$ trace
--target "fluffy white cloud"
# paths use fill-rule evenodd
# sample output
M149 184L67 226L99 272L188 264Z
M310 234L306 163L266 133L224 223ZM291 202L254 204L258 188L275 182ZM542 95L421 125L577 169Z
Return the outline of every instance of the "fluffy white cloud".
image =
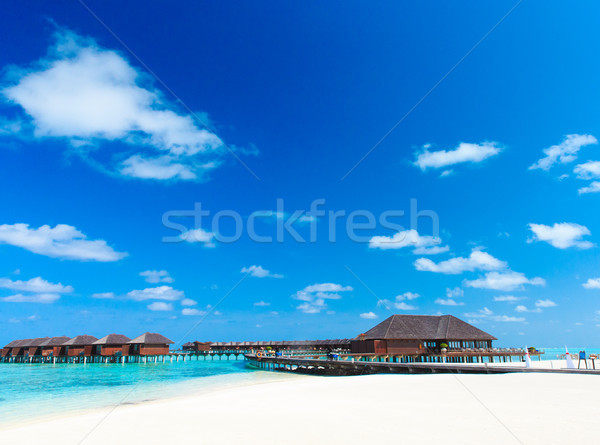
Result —
M494 314L491 310L485 307L477 312L466 313L464 314L466 318L474 319L478 321L483 320L488 320L498 322L524 322L525 318L520 317L516 317L505 315L498 315Z
M112 299L116 298L116 297L115 293L111 292L104 292L102 293L95 293L91 295L93 297L91 298L102 299Z
M480 144L464 143L460 143L454 150L449 150L429 151L429 145L424 146L422 150L417 153L415 165L424 171L428 168L444 168L453 165L463 163L478 163L488 158L499 154L501 149L496 142L485 142ZM446 173L444 177L452 172Z
M460 274L466 271L485 270L496 270L508 267L506 263L497 259L491 255L480 250L473 250L468 258L458 257L436 263L427 258L420 258L416 260L414 264L416 269L420 271L426 271L447 274Z
M539 308L543 308L554 307L558 305L553 301L549 299L544 299L546 300L538 300L535 302L535 306Z
M558 163L562 164L572 162L577 159L578 152L583 147L588 145L597 144L597 139L591 135L586 135L572 134L566 136L560 144L552 146L543 150L545 156L529 167L529 169L537 169L548 170L553 166Z
M52 227L45 225L38 228L30 228L28 224L19 223L10 225L6 224L0 225L0 244L7 244L23 248L34 253L56 258L76 260L108 262L120 260L128 253L117 252L103 240L88 240L84 234L72 226L61 224Z
M211 232L205 230L200 228L189 230L181 234L180 238L185 241L191 243L202 243L206 247L215 247L213 240L215 235Z
M377 315L373 312L368 312L364 313L361 313L359 316L364 319L376 319L377 317Z
M197 305L197 302L195 300L187 298L183 298L185 299L181 300L181 305L184 306L193 306Z
M515 311L520 313L531 312L541 312L541 308L538 307L538 308L531 310L526 307L527 306L522 305L518 305L515 307Z
M578 178L583 179L595 179L600 178L600 161L589 161L582 164L577 165L574 169L574 173L576 174Z
M172 283L174 280L169 274L166 270L148 270L140 273L139 275L145 278L145 281L149 283L159 283L163 282L168 283Z
M249 267L244 267L241 269L241 273L245 273L250 275L253 277L262 278L266 277L279 278L283 278L283 275L272 273L268 270L259 265L253 265Z
M205 173L218 165L218 158L224 150L224 145L220 138L209 130L199 127L191 115L173 111L176 107L167 101L158 90L149 85L148 76L140 73L118 52L101 48L94 40L81 37L71 32L60 30L55 35L56 41L46 56L27 68L13 67L9 71L10 84L0 91L9 102L22 108L34 130L34 136L40 138L65 138L80 151L89 156L93 150L85 150L87 145L99 146L103 142L120 141L124 148L110 165L102 165L102 170L117 172L130 177L164 180L200 180ZM127 152L129 157L117 164ZM130 153L131 148L137 149L139 153ZM111 150L121 148L113 144Z
M420 295L416 293L410 292L406 292L402 294L397 295L393 301L386 299L378 301L378 306L382 306L389 310L395 309L408 311L417 309L417 307L413 305L407 303L406 301L411 301L416 299L420 297Z
M583 287L587 289L600 289L600 278L589 278L586 283L582 284Z
M36 277L26 281L18 280L14 281L7 278L0 278L0 288L8 289L22 292L43 293L52 293L54 294L69 293L73 291L73 287L69 285L65 286L60 283L52 283L39 277Z
M541 278L538 277L530 279L528 278L522 273L511 271L507 271L503 272L487 272L484 277L474 280L467 280L463 283L469 287L485 289L489 289L505 291L510 291L520 289L525 285L530 285L541 286L545 285L545 281Z
M461 306L465 304L462 302L458 302L452 298L444 299L439 298L435 300L436 305L437 304L447 306Z
M500 296L496 296L492 299L497 302L503 302L514 303L523 299L525 297L518 297L510 295L504 295Z
M53 303L60 298L60 294L44 293L40 293L38 294L33 294L29 295L17 294L10 296L1 298L0 301L6 302L19 303L39 303L48 304Z
M263 301L258 301L260 302L256 302L252 305L259 307L265 307L270 306L270 303Z
M530 223L529 227L534 236L532 241L544 241L557 248L564 249L572 247L576 247L582 249L588 249L594 246L592 242L580 240L582 237L591 234L588 228L579 224L569 223L556 223L552 226Z
M148 305L147 308L152 311L169 311L173 310L173 305L169 303L161 302L155 302Z
M191 316L201 316L207 314L205 313L207 312L196 309L190 308L186 308L182 309L182 315Z
M430 254L440 253L448 250L448 246L439 246L441 239L437 237L429 236L421 236L415 229L409 229L411 230L400 231L391 236L374 236L369 241L369 247L385 250L392 249L399 249L407 247L411 247L416 249L415 254ZM419 253L418 249L425 249Z
M153 299L159 300L172 301L179 300L184 296L184 292L174 289L169 286L164 285L157 287L152 288L148 288L141 290L132 290L126 294L127 297L136 301L141 301Z
M596 193L600 192L600 181L592 181L589 186L581 187L578 191L579 194Z
M354 290L351 286L345 286L334 283L319 283L310 285L292 295L293 298L304 302L297 307L297 309L305 313L310 314L318 313L327 308L326 300L335 300L343 298L342 297L339 292L346 292Z

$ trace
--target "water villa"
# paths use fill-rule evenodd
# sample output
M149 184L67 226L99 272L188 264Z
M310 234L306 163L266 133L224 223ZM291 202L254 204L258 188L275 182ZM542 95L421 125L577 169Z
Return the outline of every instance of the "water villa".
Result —
M393 315L388 318L351 342L351 352L360 353L399 355L424 355L437 354L448 351L481 350L492 349L492 341L497 340L497 338L451 315L436 316L414 315Z
M103 357L118 355L127 355L129 347L130 338L124 335L118 334L110 334L100 339L95 341L93 344L96 348L94 356L95 355L105 356ZM127 346L127 352L123 349Z
M66 355L71 357L80 356L91 356L94 349L94 342L98 340L96 337L89 335L79 335L63 343L63 346L66 346Z
M167 355L169 352L169 345L174 343L173 341L160 334L147 332L129 342L130 347L128 353L130 355L150 356L157 355Z

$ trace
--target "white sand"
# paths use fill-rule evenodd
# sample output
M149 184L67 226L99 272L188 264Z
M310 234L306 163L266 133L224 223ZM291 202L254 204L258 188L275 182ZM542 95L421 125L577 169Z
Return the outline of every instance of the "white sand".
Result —
M306 377L220 390L173 399L103 410L45 421L0 431L0 444L91 444L106 445L131 443L142 444L308 444L375 444L379 443L444 444L523 444L596 443L600 442L600 375L505 374L501 375L379 375L355 377Z

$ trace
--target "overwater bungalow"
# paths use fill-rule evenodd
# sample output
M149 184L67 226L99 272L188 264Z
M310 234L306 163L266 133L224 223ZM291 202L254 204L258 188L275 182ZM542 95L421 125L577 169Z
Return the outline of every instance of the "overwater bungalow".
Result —
M497 338L451 315L436 316L418 315L392 315L365 333L360 335L351 342L351 353L384 354L403 354L412 355L419 354L438 353L444 348L450 351L468 349L487 349L492 348L492 341Z
M25 347L34 339L25 339L21 340L17 340L13 346L11 347L10 356L13 357L24 356L27 348Z
M66 346L63 346L65 342L69 341L71 337L63 336L49 338L44 342L40 345L41 349L41 355L44 357L48 357L52 356L55 357L66 356Z
M128 342L129 346L128 355L167 355L169 352L169 345L174 343L173 341L160 334L147 332Z
M36 338L31 340L25 344L21 345L25 348L24 355L31 357L41 355L41 345L45 342L49 340L49 337L44 337L42 338Z
M124 335L118 334L110 334L92 343L94 347L93 355L109 356L120 355L128 355L130 338Z
M211 342L206 342L195 341L191 342L187 342L182 345L182 350L185 351L191 352L208 351L211 349Z
M13 350L14 348L18 347L18 344L24 340L14 340L9 343L2 349L1 356L3 358L12 356Z
M81 356L79 355L87 356L91 356L94 348L94 342L98 340L96 337L89 335L79 335L63 343L66 348L66 355L70 357Z

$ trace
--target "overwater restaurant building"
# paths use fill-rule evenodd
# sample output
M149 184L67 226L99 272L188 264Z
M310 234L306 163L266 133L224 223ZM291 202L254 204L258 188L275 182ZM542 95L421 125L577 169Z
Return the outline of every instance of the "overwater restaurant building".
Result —
M391 354L404 355L439 353L443 345L447 345L449 351L471 348L486 349L492 348L492 341L498 339L493 336L451 315L434 316L420 315L392 315L365 333L360 335L351 342L351 352L356 353Z

